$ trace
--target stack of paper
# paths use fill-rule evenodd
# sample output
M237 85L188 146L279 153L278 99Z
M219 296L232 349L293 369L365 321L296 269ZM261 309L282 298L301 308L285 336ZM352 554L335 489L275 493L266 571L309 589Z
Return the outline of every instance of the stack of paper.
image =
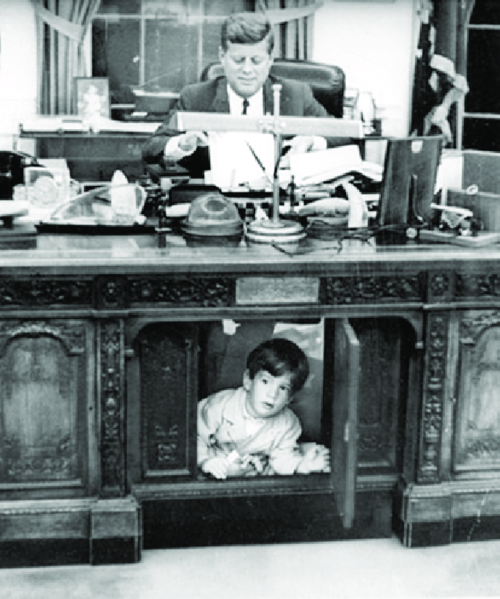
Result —
M313 185L338 178L352 172L358 172L377 182L382 181L384 168L380 165L362 160L359 147L353 144L321 151L290 155L290 172L297 186Z

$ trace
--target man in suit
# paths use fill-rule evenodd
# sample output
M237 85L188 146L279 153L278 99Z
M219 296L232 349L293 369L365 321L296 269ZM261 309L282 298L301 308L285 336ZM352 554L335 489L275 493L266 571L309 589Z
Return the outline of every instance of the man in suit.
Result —
M278 81L269 74L273 61L274 35L271 23L262 13L240 13L229 16L223 24L221 31L221 45L219 49L219 56L225 75L214 80L189 85L183 89L173 111L208 112L226 113L234 115L246 114L256 117L274 113L272 84ZM186 168L193 177L202 177L205 170L210 169L206 133L199 131L178 132L168 127L168 117L143 147L143 158L152 174L159 175L168 166L177 163ZM327 111L314 97L308 84L286 80L279 80L282 86L280 97L280 114L284 116L329 117ZM295 153L326 149L327 145L325 138L314 136L298 136L285 142L290 152Z

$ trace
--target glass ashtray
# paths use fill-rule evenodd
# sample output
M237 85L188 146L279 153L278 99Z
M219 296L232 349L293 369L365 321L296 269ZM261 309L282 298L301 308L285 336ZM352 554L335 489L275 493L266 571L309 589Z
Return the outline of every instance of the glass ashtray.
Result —
M128 226L138 224L144 224L146 218L141 214L146 198L146 193L142 187L135 184L109 185L98 188L79 195L69 201L62 204L53 211L46 222L50 223L82 225Z

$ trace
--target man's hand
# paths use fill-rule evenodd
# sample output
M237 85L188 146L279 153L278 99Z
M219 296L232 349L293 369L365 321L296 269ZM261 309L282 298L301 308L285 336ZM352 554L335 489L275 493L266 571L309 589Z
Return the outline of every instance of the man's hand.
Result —
M287 153L281 161L281 167L289 167L289 155L294 154L301 154L313 151L327 150L327 143L326 139L320 136L297 136L283 143L283 150L289 149Z
M315 445L307 451L298 466L296 472L300 474L307 474L311 472L330 472L330 454L329 449L321 445Z
M192 153L199 146L208 146L208 139L207 134L201 131L191 131L180 135L178 143L178 147L183 151Z

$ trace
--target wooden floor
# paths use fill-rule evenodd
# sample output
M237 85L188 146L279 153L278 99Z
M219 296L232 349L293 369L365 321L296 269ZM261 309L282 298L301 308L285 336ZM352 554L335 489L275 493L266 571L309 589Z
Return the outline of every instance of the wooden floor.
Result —
M405 549L396 538L377 540L268 545L233 546L145 551L141 562L133 565L77 566L0 570L0 598L5 599L161 599L205 598L222 599L300 599L440 597L500 597L500 541L488 541L429 548Z

